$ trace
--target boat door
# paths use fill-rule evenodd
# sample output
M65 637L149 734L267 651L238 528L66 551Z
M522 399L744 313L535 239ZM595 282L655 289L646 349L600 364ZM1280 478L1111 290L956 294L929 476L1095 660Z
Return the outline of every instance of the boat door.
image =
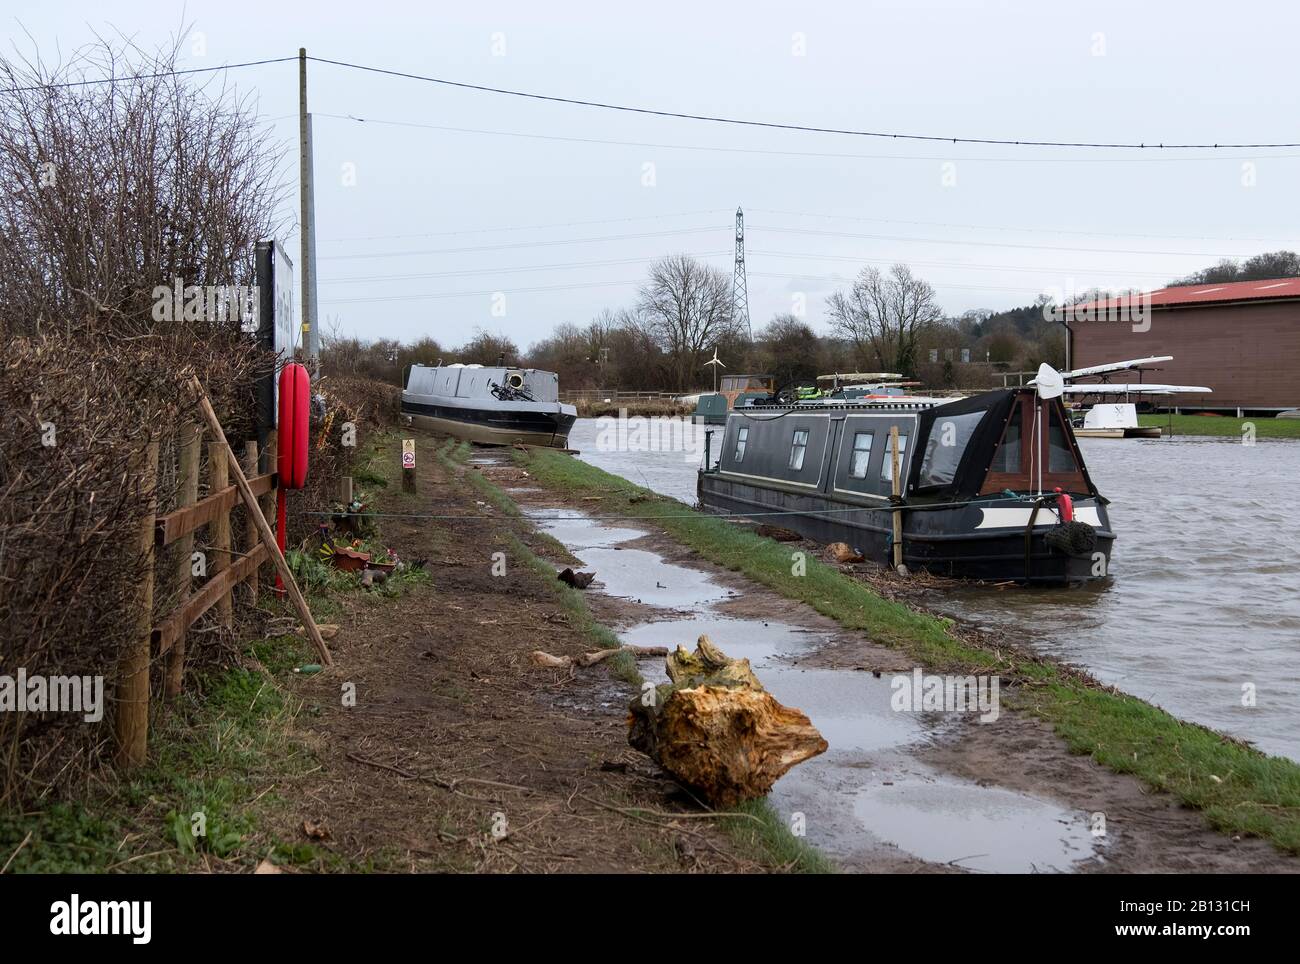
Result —
M824 457L826 461L823 467L822 480L820 491L829 494L834 487L840 440L844 431L845 419L845 413L832 414L828 419L828 425L826 451Z

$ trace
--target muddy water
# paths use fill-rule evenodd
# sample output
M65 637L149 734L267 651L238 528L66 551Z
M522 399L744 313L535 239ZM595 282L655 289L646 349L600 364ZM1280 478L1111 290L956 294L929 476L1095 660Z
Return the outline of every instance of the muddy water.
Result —
M986 626L1000 628L1041 650L1082 665L1103 680L1183 717L1250 740L1266 751L1300 760L1300 530L1291 501L1300 475L1300 441L1264 440L1246 447L1237 440L1181 437L1155 440L1080 439L1089 469L1101 492L1111 500L1110 514L1118 536L1112 561L1113 579L1102 585L1070 590L953 588L936 597L935 607ZM569 439L585 461L693 505L697 462L678 452L598 452L595 421L580 419ZM1254 694L1255 706L1243 706L1243 686Z
M917 762L912 753L944 735L939 715L903 713L892 710L890 679L860 672L800 668L799 655L830 642L829 633L769 620L737 618L718 611L719 604L736 593L698 571L670 563L655 553L623 545L644 534L638 530L571 518L573 510L563 510L564 518L546 523L547 509L529 513L598 575L594 590L664 608L664 618L625 627L618 635L627 643L654 646L689 645L706 633L732 656L748 658L765 686L781 701L804 710L829 743L829 752L795 768L776 784L770 799L787 821L801 814L808 839L829 854L869 861L884 851L983 872L1068 871L1079 861L1100 856L1099 845L1089 832L1086 815L1030 795L962 780ZM665 679L661 660L641 661L641 672L654 682Z

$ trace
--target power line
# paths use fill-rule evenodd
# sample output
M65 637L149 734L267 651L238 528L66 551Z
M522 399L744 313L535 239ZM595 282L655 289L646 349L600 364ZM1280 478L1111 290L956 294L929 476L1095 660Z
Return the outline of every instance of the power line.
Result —
M908 259L906 263L911 266L985 270L1001 270L1040 273L1093 273L1111 275L1126 275L1143 278L1149 278L1164 275L1159 271L1139 271L1098 267L1037 266L941 261L921 261ZM783 257L810 260L840 261L865 264L892 265L899 259L886 259L812 253L752 250L752 254L770 257Z
M366 283L431 279L444 277L501 274L538 271L610 266L643 263L654 261L656 256L599 261L588 261L495 268L387 275L354 276L341 278L321 279L321 284ZM694 258L719 257L731 252L720 251L684 253L684 256Z
M1289 244L1297 244L1296 238L1220 237L1123 233L1110 231L1095 232L1053 228L1025 227L922 221L789 211L758 208L751 208L751 211L782 216L854 221L861 222L897 224L916 226L1066 235L1101 237L1124 237L1133 239L1219 241Z
M766 272L752 272L752 276L786 280L833 282L842 285L851 284L853 279L837 275L790 274ZM1042 293L1042 289L1029 286L1019 287L979 285L939 282L930 282L934 288L948 288L1005 292L1020 294L1032 293L1036 295Z
M733 118L724 116L678 112L493 87L324 58L309 56L310 61L366 72L469 90L541 101L645 115L732 125L813 133L822 133L897 140L1012 146L1112 149L1264 149L1300 147L1300 142L1274 143L1154 143L1094 142L1081 140L1065 141L936 135L832 128Z
M1203 258L1242 258L1248 256L1240 254L1219 254L1199 252L1124 249L1110 247L1099 248L1059 245L1029 244L1024 243L912 237L887 235L859 234L845 232L765 226L760 224L757 228L761 232L767 231L777 233L856 239L989 247L1000 247L1035 250L1054 250L1112 254L1152 255Z
M111 77L5 89L5 93L14 93L119 83L130 81L155 79L265 65L299 60L297 56L291 56L208 67L161 71L153 73L130 75L123 77Z
M743 154L747 155L865 160L943 162L955 160L951 155L923 154L870 154L846 152L800 151L713 145L697 145L582 137L502 130L470 128L335 114L315 114L321 117L371 124L438 131L448 133L494 136L592 145ZM1214 154L1183 156L1162 156L1125 157L961 157L961 163L1096 164L1164 163L1177 162L1221 162L1229 160L1257 160L1257 155L1236 155ZM1271 160L1300 158L1300 154L1277 154L1268 156Z
M320 255L317 260L345 260L385 258L492 251L531 247L544 247L573 244L594 243L632 239L662 237L728 230L719 226L697 228L675 229L656 232L633 233L600 237L511 242L497 244L455 248L431 249L336 255Z
M594 282L565 285L539 286L523 288L513 286L504 288L425 294L335 299L320 302L337 305L362 303L367 304L390 302L403 302L429 300L439 300L453 298L490 296L500 293L513 294L571 290L605 287L640 285L645 283L645 278L620 281Z
M1052 245L980 240L882 235L761 225L749 227L763 232L849 239L982 247L997 247L1032 250L1052 250L1106 254L1123 254L1199 258L1243 258L1247 255L1180 251L1104 248L1064 245ZM664 237L726 230L721 225L693 228L671 229L661 231L618 234L595 237L547 239L461 247L330 255L321 255L318 260L354 260L485 252L534 247L544 247Z
M715 208L690 212L566 222L556 222L547 224L507 226L489 228L463 229L452 231L412 234L378 235L341 238L318 239L318 243L331 243L382 240L396 240L426 238L511 231L544 230L555 228L644 221L721 214L730 209Z

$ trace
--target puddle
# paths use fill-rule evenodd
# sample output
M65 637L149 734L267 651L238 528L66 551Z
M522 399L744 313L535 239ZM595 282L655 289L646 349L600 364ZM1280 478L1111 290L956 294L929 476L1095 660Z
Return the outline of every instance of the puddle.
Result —
M539 523L539 528L559 541L583 562L583 568L596 571L597 587L609 595L668 609L692 609L723 600L732 595L731 591L707 578L697 571L666 562L658 554L641 549L621 548L621 544L641 538L645 533L640 530L603 525L593 520L576 519L571 511L559 519L548 521L546 517L558 513L542 511L527 513Z
M883 849L895 849L921 859L980 872L1069 872L1076 862L1097 856L1098 842L1090 835L1086 815L1031 795L954 778L918 762L908 750L940 740L955 718L947 714L895 712L891 706L891 675L798 667L798 657L829 642L831 634L781 622L729 617L711 608L733 593L700 571L667 563L654 552L617 547L645 535L642 530L608 525L566 508L561 519L545 520L557 510L534 510L528 514L597 573L597 588L609 594L668 608L696 610L692 616L637 624L618 633L623 642L639 645L693 648L698 635L706 634L731 657L748 659L766 688L781 702L804 710L831 746L827 752L790 770L774 787L769 800L788 821L801 814L809 842L835 857L859 858L868 865ZM641 673L654 682L666 681L662 660L641 660Z
M1039 799L1000 788L921 777L907 778L859 790L853 801L855 817L872 833L921 858L984 872L1068 872L1074 862L1092 857L1094 842L1084 816Z

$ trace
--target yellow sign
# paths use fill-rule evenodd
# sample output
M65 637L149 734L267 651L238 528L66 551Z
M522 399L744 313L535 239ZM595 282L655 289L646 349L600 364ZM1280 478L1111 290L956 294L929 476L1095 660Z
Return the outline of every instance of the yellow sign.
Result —
M403 439L402 444L402 467L405 469L409 468L413 469L416 463L415 448L415 439Z

